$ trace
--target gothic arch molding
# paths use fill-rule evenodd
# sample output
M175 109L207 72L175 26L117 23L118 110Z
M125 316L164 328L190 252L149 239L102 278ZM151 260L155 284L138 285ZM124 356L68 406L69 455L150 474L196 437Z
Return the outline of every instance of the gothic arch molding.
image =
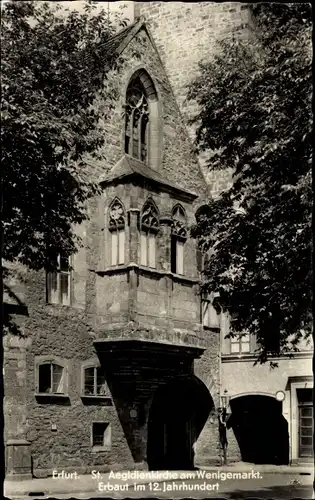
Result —
M122 90L123 106L126 106L127 92L132 82L138 79L143 87L143 91L147 101L148 107L148 116L147 149L147 157L144 162L149 167L155 170L159 170L162 157L162 134L163 130L162 117L162 110L160 98L156 83L147 70L143 65L140 65L135 67L127 73ZM121 148L124 152L126 149L125 138L126 140L125 131L126 115L124 110L124 117L122 131Z

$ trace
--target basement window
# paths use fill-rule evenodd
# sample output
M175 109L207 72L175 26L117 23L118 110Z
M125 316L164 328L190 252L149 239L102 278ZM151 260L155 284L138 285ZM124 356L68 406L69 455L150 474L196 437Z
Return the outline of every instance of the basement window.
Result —
M107 422L92 422L92 434L91 438L92 442L92 447L94 451L109 451L111 448L111 425Z

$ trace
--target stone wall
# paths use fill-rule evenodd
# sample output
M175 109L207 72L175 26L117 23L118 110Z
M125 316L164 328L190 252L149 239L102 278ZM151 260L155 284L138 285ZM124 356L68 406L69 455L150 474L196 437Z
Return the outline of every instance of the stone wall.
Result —
M239 37L246 37L250 34L248 28L250 21L247 4L236 2L204 2L135 2L135 17L142 16L147 24L154 39L179 106L187 126L189 119L197 113L198 109L196 103L187 101L187 86L198 74L198 63L210 61L218 49L217 41L224 38ZM222 170L213 172L204 166L204 156L200 155L199 160L212 196L216 197L219 193L231 184L231 170ZM194 128L188 128L192 141L194 137Z

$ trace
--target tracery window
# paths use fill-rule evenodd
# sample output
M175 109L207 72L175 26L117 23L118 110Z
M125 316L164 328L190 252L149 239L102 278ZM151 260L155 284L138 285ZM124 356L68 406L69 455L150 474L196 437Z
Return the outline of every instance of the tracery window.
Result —
M148 150L148 139L149 117L149 111L148 104L143 85L139 77L136 77L130 84L127 91L125 110L125 152L130 155L144 162L147 162Z
M111 236L111 265L117 265L124 264L125 260L125 213L124 208L121 202L117 199L115 199L110 206L109 215L109 229Z
M152 202L147 202L144 206L142 213L141 219L140 246L140 264L148 267L156 268L156 241L157 233L159 229L159 217L158 212L156 208Z
M171 247L171 271L177 274L184 275L184 247L187 237L187 224L185 212L183 208L179 205L173 208L172 217L172 224Z

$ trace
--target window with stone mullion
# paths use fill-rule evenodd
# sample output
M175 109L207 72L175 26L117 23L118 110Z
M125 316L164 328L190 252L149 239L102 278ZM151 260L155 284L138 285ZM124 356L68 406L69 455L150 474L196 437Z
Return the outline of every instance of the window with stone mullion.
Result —
M140 264L144 266L152 268L156 268L156 241L157 233L159 229L159 220L157 211L153 204L149 203L144 206L141 219L140 244Z
M110 260L112 266L125 264L125 212L122 203L117 199L110 205L109 216L109 229L111 236L111 245L110 249L111 253Z
M171 271L176 274L184 275L184 251L185 243L187 238L186 221L186 216L184 211L181 206L176 206L173 210L172 216L173 218L172 226L171 245Z

